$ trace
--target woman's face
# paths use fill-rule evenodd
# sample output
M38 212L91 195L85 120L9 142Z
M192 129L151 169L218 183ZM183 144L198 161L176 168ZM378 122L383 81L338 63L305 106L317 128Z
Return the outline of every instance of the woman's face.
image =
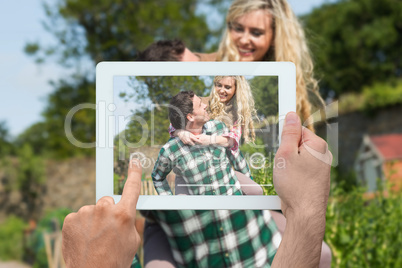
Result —
M215 89L219 97L220 102L225 103L229 102L231 100L234 95L236 91L235 80L233 77L224 77L224 78L220 80L215 83Z
M272 22L272 17L266 10L256 10L245 14L232 22L229 33L232 40L235 45L240 56L240 61L261 61L271 45L273 37Z

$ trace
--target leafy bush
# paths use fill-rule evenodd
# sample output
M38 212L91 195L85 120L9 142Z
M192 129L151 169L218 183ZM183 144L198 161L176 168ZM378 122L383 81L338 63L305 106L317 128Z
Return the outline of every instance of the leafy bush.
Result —
M19 218L14 216L9 216L4 222L0 224L0 259L5 260L22 260L23 254L23 241L24 231L27 225L23 220Z
M114 182L114 189L113 187L114 194L119 195L123 194L122 193L123 187L123 185L124 187L122 178L118 174L114 173L114 178L113 176Z
M273 161L268 163L265 163L264 167L259 169L251 169L251 171L253 178L255 182L261 185L272 185L272 186L262 186L264 193L264 195L277 195L277 194L273 186Z
M256 138L254 143L252 143L242 144L239 149L246 157L247 159L247 156L250 156L255 153L260 153L265 155L266 153L264 146L264 142L261 138L257 137Z
M340 96L339 103L339 112L343 114L346 113L356 111L362 111L369 115L374 114L378 109L386 107L393 106L398 104L402 104L402 81L400 80L383 83L376 83L368 87L365 87L361 93L346 93Z
M272 185L272 186L262 186L265 195L277 195L273 186L273 169L274 154L272 153L267 154L264 147L264 143L262 139L257 137L254 144L251 143L240 146L240 150L243 154L245 156L246 160L249 165L254 181L259 184Z
M363 196L367 189L356 187L347 193L340 187L334 186L329 200L326 218L327 222L326 228L325 241L330 245L333 255L332 267L402 267L402 256L400 253L402 246L402 207L400 201L402 196L401 192L397 193L390 193L386 198L381 190L373 199L369 200Z
M370 87L364 88L363 93L364 98L365 102L363 107L366 112L372 112L381 107L391 106L402 103L402 80L397 82L385 83L376 83Z
M346 193L356 190L354 189L359 186L364 186L360 184L363 183L357 179L357 177L356 173L352 170L348 171L344 171L339 168L339 166L337 167L332 167L331 170L331 182L336 185L337 188L340 188Z
M27 208L26 213L26 218L31 219L36 219L36 215L38 215L40 210L41 201L40 197L44 190L44 184L46 180L45 167L44 160L39 156L35 155L31 145L26 143L19 148L17 154L19 159L18 163L17 174L16 180L18 189L20 191L22 198L22 202L25 203Z
M339 114L343 114L356 111L362 111L365 104L365 99L363 95L363 93L356 93L352 92L354 93L345 93L340 96L338 106Z
M44 217L39 221L37 227L34 232L31 236L28 242L28 246L29 250L28 254L31 254L34 260L34 267L38 268L41 267L48 267L47 259L46 255L45 246L43 235L45 232L50 233L54 231L61 230L65 217L72 211L63 207L59 209L53 210L46 213Z

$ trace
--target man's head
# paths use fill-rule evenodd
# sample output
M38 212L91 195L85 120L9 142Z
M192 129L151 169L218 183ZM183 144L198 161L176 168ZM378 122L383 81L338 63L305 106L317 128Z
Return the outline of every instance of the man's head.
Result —
M185 50L185 44L180 40L162 40L153 43L144 50L145 51L140 52L137 58L137 61L180 61L183 54Z
M147 47L144 51L140 52L136 60L139 61L199 61L199 58L188 49L186 47L184 43L180 40L163 40L152 43L149 47Z
M176 129L185 129L189 122L196 126L201 126L210 119L206 110L207 105L201 102L201 98L195 95L193 91L183 91L175 95L170 102L169 111L169 119L172 125Z

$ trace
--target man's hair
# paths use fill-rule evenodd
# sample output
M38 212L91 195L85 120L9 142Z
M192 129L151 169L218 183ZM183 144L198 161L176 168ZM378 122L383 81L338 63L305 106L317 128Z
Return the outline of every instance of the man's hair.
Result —
M140 52L136 60L139 61L180 61L183 54L186 48L184 43L180 40L162 40L153 43L144 50L145 51Z
M180 92L171 99L169 107L169 118L170 122L175 129L185 129L186 126L188 122L187 116L188 114L193 112L193 104L194 92L192 91L184 91Z

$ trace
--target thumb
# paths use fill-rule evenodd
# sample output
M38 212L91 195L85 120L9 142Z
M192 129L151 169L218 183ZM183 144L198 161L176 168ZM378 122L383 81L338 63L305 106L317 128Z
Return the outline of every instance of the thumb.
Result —
M300 141L301 141L301 132L302 134L301 122L299 116L294 112L289 112L286 116L285 121L282 132L281 139L281 143L279 149L278 148L278 153L283 154L283 153L287 155L288 154L298 153Z

